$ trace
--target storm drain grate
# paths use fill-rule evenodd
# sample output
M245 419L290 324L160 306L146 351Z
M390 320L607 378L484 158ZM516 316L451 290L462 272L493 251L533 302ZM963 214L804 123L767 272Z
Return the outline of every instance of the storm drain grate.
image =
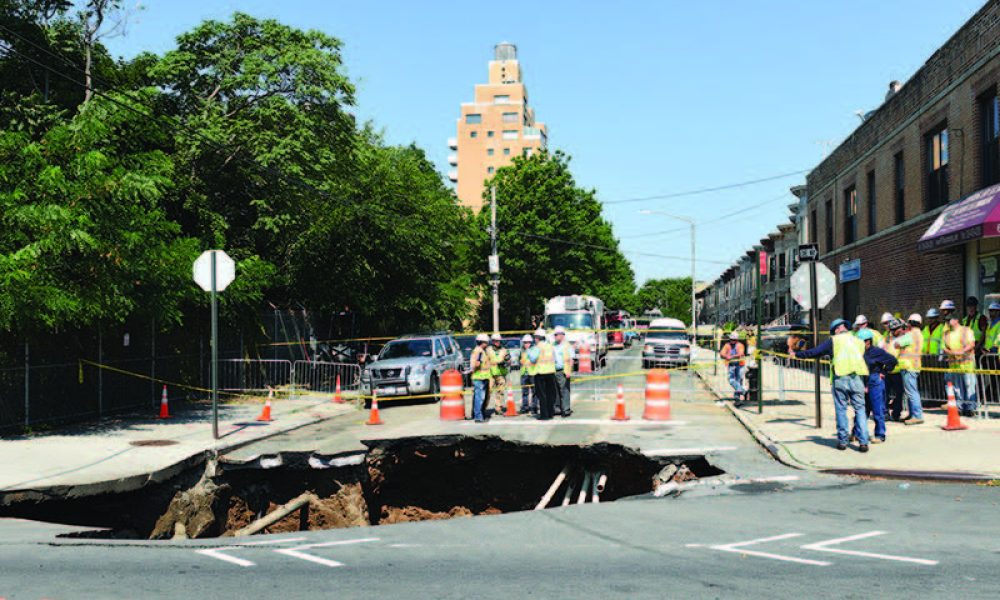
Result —
M158 447L174 445L178 443L177 441L164 439L154 439L150 440L139 440L131 441L129 445L140 447Z

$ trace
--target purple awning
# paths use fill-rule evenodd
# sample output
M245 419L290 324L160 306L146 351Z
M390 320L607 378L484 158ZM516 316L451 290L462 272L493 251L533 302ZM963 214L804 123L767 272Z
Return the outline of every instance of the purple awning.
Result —
M1000 183L980 190L957 202L950 205L941 213L920 239L917 246L919 251L932 251L981 238L1000 237Z

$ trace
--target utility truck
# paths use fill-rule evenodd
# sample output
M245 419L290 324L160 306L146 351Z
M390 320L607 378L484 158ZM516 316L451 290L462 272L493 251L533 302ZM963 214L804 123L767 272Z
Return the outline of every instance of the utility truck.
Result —
M585 345L589 349L593 362L600 367L604 365L608 349L607 337L604 331L604 302L597 297L582 295L555 296L545 303L544 327L551 337L554 328L561 325L566 331L566 339L576 347L578 354L581 347Z

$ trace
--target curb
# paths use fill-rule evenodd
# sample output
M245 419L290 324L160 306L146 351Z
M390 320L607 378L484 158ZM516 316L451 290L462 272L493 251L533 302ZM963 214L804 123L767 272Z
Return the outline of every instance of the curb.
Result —
M702 378L708 389L718 400L723 402L729 411L765 450L779 463L794 469L836 475L888 479L958 483L978 483L995 480L1000 477L987 474L956 471L928 471L856 468L817 468L808 466L798 462L789 453L741 413L730 400L726 400Z
M349 415L351 413L341 413L312 418L285 428L272 430L263 435L252 439L235 441L200 450L172 464L144 473L129 476L124 478L77 484L48 486L44 487L15 489L0 491L0 509L22 502L58 499L82 498L105 493L123 493L138 490L149 484L162 483L189 469L205 463L211 458L264 440L338 417Z

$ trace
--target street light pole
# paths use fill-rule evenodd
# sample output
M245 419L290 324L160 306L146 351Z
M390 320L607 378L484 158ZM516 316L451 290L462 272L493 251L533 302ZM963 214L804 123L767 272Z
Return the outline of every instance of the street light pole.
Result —
M499 333L499 272L497 242L497 223L496 225L497 211L496 189L495 185L491 187L491 224L490 228L491 242L491 250L490 265L492 292L492 317L493 333Z
M692 218L667 213L662 211L654 210L641 210L640 214L656 214L688 223L690 227L691 253L691 312L691 316L692 336L696 339L697 328L696 297L695 291L696 271L696 222Z

